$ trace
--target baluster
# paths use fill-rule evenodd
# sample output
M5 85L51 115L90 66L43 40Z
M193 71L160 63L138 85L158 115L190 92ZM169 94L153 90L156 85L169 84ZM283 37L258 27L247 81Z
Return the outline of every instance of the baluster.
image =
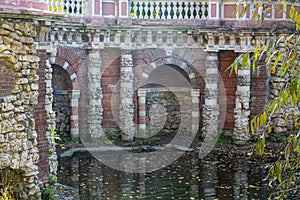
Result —
M164 16L166 20L168 17L168 13L169 15L168 10L168 4L169 3L165 2L165 7Z
M202 19L203 12L202 11L202 5L203 7L202 2L200 2L199 7L199 14L198 12L199 16L199 19Z
M82 14L82 0L80 0L78 1L77 2L76 8L77 12L76 14Z
M57 2L58 4L57 0L54 0L54 12L57 12Z
M193 5L193 16L195 20L197 15L196 6L196 2L194 2Z
M174 9L174 4L172 1L170 7L171 9L170 11L171 19L173 19L175 14Z
M206 1L205 6L205 10L204 15L207 19L208 15L208 3Z
M159 2L159 18L161 19L163 14L162 9L162 4L163 3Z
M67 42L68 44L72 44L73 36L74 33L70 30L67 32Z
M147 7L148 8L147 13L148 19L150 19L151 14L151 10L150 9L151 5L149 1Z
M79 14L79 9L78 8L79 4L78 0L76 1L77 0L73 0L74 3L74 7L73 14Z
M179 6L180 8L178 1L176 4L176 13L177 19L179 19L180 13Z
M156 5L157 7L156 2L154 2L153 5L153 12L152 10L153 19L156 19L157 12L156 9Z
M72 13L72 12L69 0L64 1L67 3L65 3L66 9L66 13Z
M175 3L171 2L170 9L171 7L170 14L172 20L174 17L174 13L175 15L174 10L174 4Z
M181 16L182 14L182 19L185 19L186 12L185 11L185 6L186 8L185 2L182 2L182 9Z
M49 11L53 11L53 6L52 5L53 1L52 0L48 0L48 9Z
M140 4L141 3L137 2L137 7L136 14L138 20L139 18L141 13L140 12Z
M64 8L64 13L67 13L68 11L66 4L67 4L67 0L64 0L64 6L63 10Z
M55 28L51 31L50 35L51 34L50 36L50 40L53 44L55 41L55 36L57 32L56 28Z
M172 46L173 42L173 37L172 37L173 35L172 31L168 31L167 34L168 32L167 37L167 44L168 46Z
M52 11L55 12L55 7L56 1L54 0L50 0L51 2Z
M49 0L49 9L50 11L54 11L54 0Z
M79 44L81 43L82 39L82 33L77 31L76 36L76 43Z
M145 2L143 2L142 5L142 15L144 20L146 14L145 9L145 5L146 7Z
M189 1L188 4L188 10L187 15L189 20L192 14L191 11L190 7L191 9L191 5Z
M116 45L120 45L121 37L121 31L119 30L115 32L115 38L114 42Z
M125 38L125 44L128 48L131 44L132 40L132 36L131 31L126 31Z
M151 46L152 44L152 31L147 31L147 46Z
M57 12L62 12L63 11L62 6L62 0L57 0Z
M71 10L70 14L74 14L75 13L76 5L74 0L72 0L71 3Z
M131 6L130 15L133 19L135 15L134 8L134 2L131 2L130 8Z
M57 4L58 2L57 7L57 11L59 12L63 12L63 0L58 0Z
M60 30L59 32L58 30L58 40L59 42L63 41L64 30Z
M100 41L99 31L97 29L94 33L94 37L93 42L95 45L98 45Z

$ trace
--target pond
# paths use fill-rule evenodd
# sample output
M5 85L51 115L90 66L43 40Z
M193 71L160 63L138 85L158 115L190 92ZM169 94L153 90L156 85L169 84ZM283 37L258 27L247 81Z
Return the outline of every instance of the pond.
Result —
M71 157L59 158L59 183L72 187L75 192L74 199L115 199L119 200L138 199L167 199L181 199L185 200L200 199L260 199L267 199L269 191L267 184L263 180L266 174L265 165L263 162L258 163L244 158L236 158L225 155L217 155L209 156L204 159L199 159L197 153L186 153L170 165L155 171L144 173L129 173L118 171L104 165L90 154L81 152L75 154ZM294 196L289 199L296 199L300 196Z

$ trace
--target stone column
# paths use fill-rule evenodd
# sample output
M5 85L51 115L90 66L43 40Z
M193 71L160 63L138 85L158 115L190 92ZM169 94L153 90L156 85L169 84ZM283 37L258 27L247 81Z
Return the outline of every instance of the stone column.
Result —
M138 114L139 128L139 132L138 132L140 137L145 137L146 133L146 97L147 89L145 88L139 88L138 91L138 106L139 110Z
M77 138L79 137L79 133L78 120L79 119L78 114L78 100L80 96L80 90L71 90L69 96L70 94L70 100L71 100L70 104L71 108L71 117L70 115L71 121L70 120L71 126L71 131L70 129L71 134L71 138Z
M133 141L136 130L135 129L133 120L134 116L134 108L133 99L134 95L133 82L134 73L133 75L133 61L131 52L124 53L126 54L121 55L120 84L120 95L119 116L119 124L121 131L122 136L122 140L127 141Z
M205 102L203 108L203 133L204 137L209 137L209 140L212 140L216 138L218 134L219 112L219 106L217 101L218 97L218 85L219 81L218 68L218 53L216 52L207 52L207 57L205 65L206 65L205 82L205 89L204 94Z
M233 133L236 139L237 143L242 143L246 142L249 138L249 134L248 127L250 115L250 83L251 85L250 69L242 69L244 70L239 69L238 71L237 82L236 99L234 112L235 124L234 131Z
M55 118L55 111L54 113L52 106L53 102L53 98L52 77L52 67L49 61L50 60L46 60L45 73L46 92L45 101L45 109L47 113L47 127L46 134L48 141L48 155L49 173L53 175L57 175L57 168L58 164L56 150L55 141L50 137L54 136L52 134L52 130L55 130L56 125Z
M88 115L87 124L87 128L88 134L90 134L92 138L98 138L102 136L103 135L101 125L103 109L102 108L102 102L101 102L103 95L102 97L101 78L101 58L100 51L98 50L93 50L88 53L87 63L88 77L88 90L87 94L88 98L88 102L87 111Z
M199 119L200 115L199 110L199 98L200 94L199 89L191 89L192 105L192 133L196 133L198 132L199 124Z

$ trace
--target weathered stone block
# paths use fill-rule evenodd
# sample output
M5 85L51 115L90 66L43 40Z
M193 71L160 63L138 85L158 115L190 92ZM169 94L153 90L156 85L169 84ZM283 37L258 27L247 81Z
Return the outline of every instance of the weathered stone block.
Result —
M9 35L10 33L10 31L2 29L1 27L0 30L0 35Z

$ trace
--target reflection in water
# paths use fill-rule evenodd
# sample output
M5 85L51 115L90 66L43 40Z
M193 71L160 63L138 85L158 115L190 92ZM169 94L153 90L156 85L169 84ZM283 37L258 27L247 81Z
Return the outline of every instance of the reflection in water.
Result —
M72 187L76 190L80 199L122 199L150 199L203 199L207 200L214 199L267 199L267 185L262 181L265 176L265 172L263 167L244 159L230 159L223 157L217 159L203 160L199 160L196 154L186 154L176 161L171 165L159 170L148 173L142 173L138 174L121 172L110 168L102 164L89 154L82 154L82 153L71 158L60 159L59 182Z

